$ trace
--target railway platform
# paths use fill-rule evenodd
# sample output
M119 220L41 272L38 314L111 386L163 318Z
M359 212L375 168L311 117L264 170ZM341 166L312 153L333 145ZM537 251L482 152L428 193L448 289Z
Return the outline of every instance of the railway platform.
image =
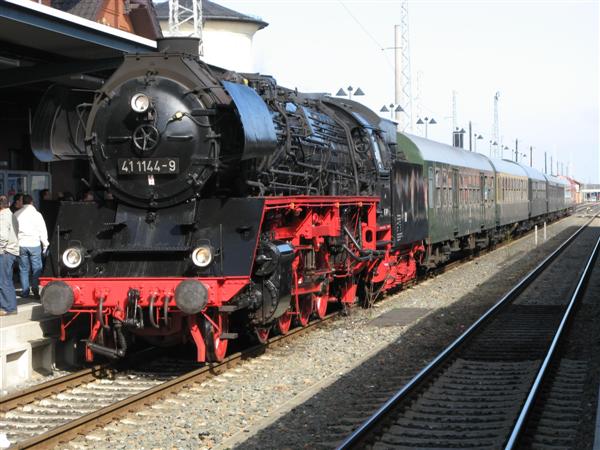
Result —
M3 395L7 390L36 376L45 375L52 370L55 360L55 344L57 340L59 329L59 321L56 317L46 314L38 300L18 298L18 314L0 317L0 391Z

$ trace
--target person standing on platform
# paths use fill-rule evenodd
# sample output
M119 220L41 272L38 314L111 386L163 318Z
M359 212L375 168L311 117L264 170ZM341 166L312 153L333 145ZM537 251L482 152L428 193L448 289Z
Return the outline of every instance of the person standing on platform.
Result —
M18 222L10 210L7 196L0 196L0 316L17 314L17 301L13 281L13 267L15 262L19 255L18 236Z
M13 214L17 211L21 209L23 206L23 195L22 193L18 193L13 196L13 201L10 207L11 210Z
M26 298L30 295L30 281L29 274L30 268L32 273L31 288L35 297L39 297L39 277L42 271L42 255L49 246L46 225L42 216L35 208L31 195L24 195L23 200L23 207L14 214L18 222L19 260L20 279L22 290L21 297Z

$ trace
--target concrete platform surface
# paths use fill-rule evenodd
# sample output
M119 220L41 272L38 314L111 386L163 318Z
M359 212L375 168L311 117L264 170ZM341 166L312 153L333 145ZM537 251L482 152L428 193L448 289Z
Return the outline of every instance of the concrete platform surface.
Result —
M37 300L30 298L27 299L17 298L17 315L1 316L0 319L0 327L3 327L17 324L27 322L32 320L37 321L43 320L49 318L54 318L50 315L45 313L39 300Z
M42 373L51 371L54 365L55 359L54 350L56 339L59 334L60 326L59 318L46 314L38 300L18 298L17 314L13 315L0 317L0 386L3 392L6 388L25 382L38 372Z

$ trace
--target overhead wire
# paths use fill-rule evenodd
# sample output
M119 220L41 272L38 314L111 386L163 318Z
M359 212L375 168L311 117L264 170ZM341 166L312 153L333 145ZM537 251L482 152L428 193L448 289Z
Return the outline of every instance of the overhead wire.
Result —
M361 29L371 40L377 47L382 53L387 63L393 72L394 70L394 66L387 56L385 52L388 48L383 47L361 22L344 3L342 0L338 0L338 2L345 10Z

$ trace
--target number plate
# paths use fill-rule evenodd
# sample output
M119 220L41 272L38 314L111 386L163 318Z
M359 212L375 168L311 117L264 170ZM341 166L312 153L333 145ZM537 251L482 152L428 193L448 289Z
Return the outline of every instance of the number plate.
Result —
M179 174L179 158L140 158L138 159L118 159L118 173L127 175L146 174L158 175L167 174Z

